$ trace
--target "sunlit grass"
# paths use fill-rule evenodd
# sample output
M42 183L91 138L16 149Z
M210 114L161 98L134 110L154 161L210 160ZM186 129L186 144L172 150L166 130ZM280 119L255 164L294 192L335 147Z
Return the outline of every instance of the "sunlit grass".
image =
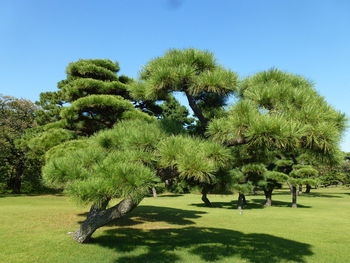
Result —
M214 262L289 262L342 263L350 262L350 190L346 188L315 189L311 195L302 194L298 199L301 208L295 209L289 208L290 196L287 191L279 191L273 196L275 207L263 208L263 195L248 196L249 205L241 214L235 208L231 195L209 195L214 205L213 209L202 206L199 195L163 196L156 198L146 198L141 204L129 217L118 222L114 225L102 228L95 233L92 244L83 245L77 244L67 232L76 230L78 222L83 220L87 208L78 207L66 196L0 196L0 262L8 263L26 262L68 262L102 262Z

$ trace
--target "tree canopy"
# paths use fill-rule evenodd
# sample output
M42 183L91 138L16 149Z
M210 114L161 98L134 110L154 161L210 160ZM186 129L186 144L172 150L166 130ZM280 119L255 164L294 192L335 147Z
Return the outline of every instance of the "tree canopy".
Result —
M317 168L320 163L331 165L341 162L339 143L346 124L346 117L332 107L319 95L310 81L301 76L273 69L257 73L244 79L239 79L237 74L219 65L211 52L192 49L171 49L162 56L151 60L141 69L139 79L134 80L125 76L118 76L119 67L118 63L103 59L78 60L69 64L66 70L67 77L58 83L58 91L40 94L39 109L36 119L41 126L29 129L22 137L21 145L42 156L45 154L43 173L44 182L51 187L63 189L81 203L92 206L86 219L75 233L73 238L82 243L87 242L96 229L132 211L157 183L167 181L181 182L201 188L202 198L206 205L212 205L206 195L215 187L239 193L239 208L243 207L246 194L260 190L264 191L267 205L272 205L272 191L284 183L289 185L293 194L292 203L296 206L297 186L318 184L320 174ZM190 110L186 109L177 99L178 92L186 97ZM116 205L108 207L111 200L116 198L122 200ZM194 117L189 116L191 109Z

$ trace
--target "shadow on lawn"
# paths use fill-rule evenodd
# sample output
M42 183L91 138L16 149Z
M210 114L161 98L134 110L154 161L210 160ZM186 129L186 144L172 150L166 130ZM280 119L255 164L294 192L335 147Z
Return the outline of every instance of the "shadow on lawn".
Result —
M64 194L60 193L26 193L18 194L6 193L4 194L0 194L0 198L11 197L29 197L46 196L64 196Z
M199 227L187 227L176 229L166 229L148 230L124 228L108 230L104 232L105 234L94 239L92 243L112 249L119 253L126 253L113 262L118 263L137 262L144 263L148 262L157 263L165 263L190 262L180 256L184 253L197 256L202 260L208 262L220 261L232 257L238 257L252 263L265 263L263 262L275 263L287 260L290 262L306 262L304 257L312 255L311 246L308 244L294 241L266 234L245 234L241 232L226 229Z
M341 194L343 193L340 193L328 194L313 192L309 193L302 193L302 195L300 196L307 197L317 197L334 198L345 198L342 196L338 196ZM337 195L334 195L335 194Z
M238 231L216 228L200 227L188 226L195 225L194 219L199 218L207 212L202 211L186 210L166 207L146 206L139 206L129 216L115 222L115 224L122 227L105 230L98 236L92 239L93 244L108 248L118 252L119 257L113 262L118 263L145 263L149 262L156 263L167 263L188 262L190 260L182 257L190 255L197 256L203 261L209 262L220 261L227 258L238 257L252 263L277 263L281 261L296 262L302 263L306 262L304 258L313 254L310 245L266 234L245 234ZM141 229L129 227L142 223L146 221L164 222L183 226L183 228L149 229Z
M201 211L185 210L173 208L153 206L145 206L141 205L136 208L131 212L122 218L108 225L113 227L113 225L126 227L129 226L133 226L147 222L165 222L170 224L183 225L192 225L196 223L190 219L197 219L208 212ZM77 214L80 216L86 216L88 213ZM82 221L78 222L81 223Z
M183 194L162 194L157 196L160 198L165 197L176 197L183 196Z
M345 193L330 193L324 194L326 193L312 192L308 193L302 192L303 193L299 196L312 197L317 197L334 198L343 198L343 196L338 196ZM289 192L276 192L278 191L274 192L273 191L273 195L290 195Z
M265 208L265 200L261 199L249 199L244 207L245 210L254 209L261 209ZM211 202L212 204L212 208L220 208L233 209L237 209L237 201L235 200L236 201L224 202ZM272 205L275 207L291 207L291 202L277 201L272 200ZM194 204L190 204L193 206L200 207L204 207L206 206L202 203L196 203ZM309 206L298 204L298 208L311 208L311 206Z

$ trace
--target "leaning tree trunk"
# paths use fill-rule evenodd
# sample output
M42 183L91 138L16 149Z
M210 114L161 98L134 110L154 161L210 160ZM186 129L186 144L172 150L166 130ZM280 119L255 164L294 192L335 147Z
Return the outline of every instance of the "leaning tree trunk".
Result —
M296 186L292 186L292 208L297 208L297 188Z
M265 206L272 206L272 190L264 190L264 192L266 200Z
M131 211L137 206L139 202L134 201L129 198L123 200L116 205L110 208L106 209L99 209L95 207L97 206L91 208L86 220L81 224L80 229L74 232L74 238L77 242L82 243L87 243L90 239L91 235L95 232L95 230L107 224L116 219L118 219L124 216Z
M201 198L205 205L205 206L210 207L212 207L212 205L210 201L207 197L208 190L209 192L208 185L207 187L206 185L202 187L202 191L201 192L202 196Z
M95 214L100 211L105 210L110 200L109 198L107 199L106 199L99 205L95 204L94 203L91 207L89 212L87 216L88 217L94 214Z
M238 199L238 203L236 204L238 204L237 209L242 210L244 205L246 205L246 199L244 194L243 193L239 193Z
M305 193L310 193L311 189L311 185L309 184L307 184L306 187Z

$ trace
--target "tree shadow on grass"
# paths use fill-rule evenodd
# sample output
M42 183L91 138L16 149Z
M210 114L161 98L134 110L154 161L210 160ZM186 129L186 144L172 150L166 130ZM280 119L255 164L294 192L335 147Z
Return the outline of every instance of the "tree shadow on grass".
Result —
M303 193L299 195L301 196L312 197L317 197L334 198L342 198L344 197L338 195L344 194L346 193L323 193L317 192L317 188L312 190L316 191L316 192L312 192L308 193L302 192ZM275 196L280 195L286 195L286 196L290 195L290 193L286 191L285 192L279 191L275 191L277 192L273 192L274 197Z
M291 202L286 202L282 201L272 200L272 206L277 207L291 207ZM265 207L265 200L259 199L251 199L252 202L256 203L260 203L261 206ZM312 208L312 206L304 205L303 205L299 203L297 204L298 208Z
M160 195L157 196L161 198L164 197L179 197L184 195L182 194L162 194Z
M136 208L131 212L122 218L119 219L108 225L111 226L121 226L125 227L138 225L147 222L164 222L169 224L184 225L192 225L196 223L190 219L197 219L208 212L201 211L185 210L173 208L154 206L147 206L141 205ZM80 216L87 216L87 211L86 213L78 214ZM81 223L82 221L78 222Z
M342 196L338 196L342 193L327 194L315 192L310 192L312 193L301 193L303 194L300 196L306 197L317 197L334 198L345 198Z
M29 197L46 196L64 196L64 194L62 193L27 193L17 194L7 193L3 193L5 194L0 194L0 198L13 197Z
M148 262L157 263L165 263L190 262L181 256L198 256L202 261L209 262L219 262L227 258L242 258L245 262L258 263L277 263L285 260L289 262L307 262L304 257L312 255L311 246L308 244L282 238L271 235L255 233L251 234L247 234L237 231L217 228L197 227L184 227L186 228L148 230L125 228L106 230L103 235L94 239L92 243L112 249L119 253L120 257L113 262L118 263L137 262L144 263Z
M256 209L261 209L266 208L265 205L265 200L261 199L249 199L243 209L245 210ZM237 201L235 199L234 201L226 202L211 202L212 204L212 208L236 209L237 209L238 205ZM275 207L291 207L291 202L277 201L272 200L272 205ZM202 203L194 203L189 205L199 207L204 207L206 206ZM311 208L311 206L304 205L298 204L299 209L300 208Z

